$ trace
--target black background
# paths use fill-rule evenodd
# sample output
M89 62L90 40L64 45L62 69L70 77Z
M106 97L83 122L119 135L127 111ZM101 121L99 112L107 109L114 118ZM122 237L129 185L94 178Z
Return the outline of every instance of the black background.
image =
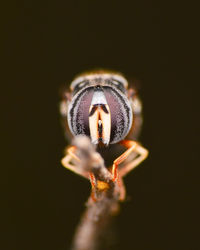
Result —
M1 130L2 152L1 169L4 173L1 183L3 184L1 197L4 222L2 226L5 246L1 249L17 250L34 249L64 250L69 248L72 237L90 191L90 185L88 181L64 169L60 163L64 148L67 144L62 130L58 108L60 88L71 81L75 75L85 70L101 67L120 71L130 78L140 80L140 93L144 106L144 124L140 141L150 152L149 158L125 178L129 201L123 204L121 211L115 223L116 238L111 249L164 250L197 249L198 224L197 222L198 178L197 148L199 144L197 133L198 81L196 77L197 69L195 60L198 30L196 26L197 18L197 8L191 4L177 1L47 1L28 1L8 1L2 13L3 25L1 42L3 63L1 78L2 109Z

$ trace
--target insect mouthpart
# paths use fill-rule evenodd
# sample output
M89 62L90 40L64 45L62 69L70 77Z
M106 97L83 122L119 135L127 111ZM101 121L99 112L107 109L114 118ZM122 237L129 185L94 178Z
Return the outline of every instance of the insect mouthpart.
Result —
M108 105L100 104L94 104L96 105L91 105L89 113L89 123L90 133L91 139L93 144L97 144L101 141L103 144L108 145L110 141L111 125L111 117Z
M103 91L100 86L97 86L94 90L94 92L91 103L89 111L89 121L90 135L92 143L97 144L101 141L103 144L108 145L110 141L111 127L111 115L109 107L105 96Z

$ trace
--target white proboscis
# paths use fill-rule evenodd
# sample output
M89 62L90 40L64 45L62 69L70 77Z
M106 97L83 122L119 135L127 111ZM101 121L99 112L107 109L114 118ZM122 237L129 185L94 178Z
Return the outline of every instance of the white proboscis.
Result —
M93 114L89 117L89 124L91 140L93 144L98 144L99 142L100 135L99 134L99 126L102 126L102 142L106 145L108 145L110 141L111 125L111 116L110 112L109 107L108 105L105 105L106 109L107 109L108 113L105 113L101 106L97 107L97 108ZM90 113L93 107L93 105L91 105L90 109Z

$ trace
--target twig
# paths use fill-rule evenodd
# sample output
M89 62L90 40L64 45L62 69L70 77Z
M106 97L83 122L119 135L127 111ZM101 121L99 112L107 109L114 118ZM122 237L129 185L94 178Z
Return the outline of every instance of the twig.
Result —
M86 209L76 230L72 246L72 250L96 250L100 244L100 238L109 222L112 216L118 211L119 207L119 195L120 197L119 186L112 179L112 175L104 165L104 162L100 154L96 152L94 147L91 143L89 139L81 136L74 139L74 144L77 148L79 156L81 160L80 167L86 171L91 172L95 176L96 184L92 191L92 195L89 199L86 205Z

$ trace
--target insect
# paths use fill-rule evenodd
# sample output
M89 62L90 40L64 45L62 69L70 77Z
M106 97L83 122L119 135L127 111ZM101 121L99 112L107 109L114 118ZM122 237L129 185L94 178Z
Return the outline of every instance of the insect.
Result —
M119 182L121 186L123 187L122 177L124 176L143 161L148 155L148 150L143 147L136 141L142 124L142 107L141 102L136 92L133 88L128 88L128 82L122 74L113 72L99 70L94 72L84 73L75 78L70 85L70 92L65 92L64 97L61 103L60 109L66 131L70 136L84 135L88 136L93 144L97 145L97 148L106 155L106 152L113 152L117 145L121 145L127 149L115 157L110 168L113 178L113 182ZM71 146L66 149L66 154L61 162L63 166L80 175L91 180L92 185L95 185L94 177L91 173L87 173L76 167L76 162L80 160L76 154L76 146ZM122 187L121 200L125 199L125 192Z

